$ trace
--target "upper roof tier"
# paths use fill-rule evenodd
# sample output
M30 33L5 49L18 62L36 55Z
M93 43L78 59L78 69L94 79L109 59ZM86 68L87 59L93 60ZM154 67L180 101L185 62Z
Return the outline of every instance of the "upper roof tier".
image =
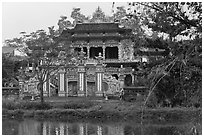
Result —
M80 33L95 32L129 32L130 34L131 30L132 29L121 28L119 27L119 23L79 23L75 25L75 27L71 29L67 29L62 32L63 33L71 32L72 33L78 33L82 32Z
M74 28L68 28L62 32L60 36L56 39L61 40L72 40L89 39L87 40L96 39L124 39L129 38L132 36L130 35L132 30L131 29L121 28L119 27L119 23L79 23L81 24L76 24Z

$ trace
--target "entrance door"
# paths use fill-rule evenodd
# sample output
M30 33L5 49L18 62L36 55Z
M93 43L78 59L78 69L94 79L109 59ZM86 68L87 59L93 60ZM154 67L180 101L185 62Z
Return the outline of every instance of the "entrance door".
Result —
M96 89L95 91L96 88L95 87L95 82L87 82L87 92L88 96L95 96Z
M68 82L68 96L77 96L77 82L75 81L70 81L72 82Z

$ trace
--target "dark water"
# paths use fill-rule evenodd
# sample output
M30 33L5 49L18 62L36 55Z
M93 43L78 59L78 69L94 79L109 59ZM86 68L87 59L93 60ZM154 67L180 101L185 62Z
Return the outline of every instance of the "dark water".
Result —
M146 124L142 125L139 123L110 123L112 122L104 123L97 123L81 122L71 123L67 122L51 121L40 121L32 119L26 119L22 121L7 119L3 119L2 122L2 134L5 135L139 135L143 134L148 135L166 135L183 134L181 135L190 134L201 134L202 129L201 127L201 123L193 123L175 124L177 125L171 124L156 124L158 125L150 124Z

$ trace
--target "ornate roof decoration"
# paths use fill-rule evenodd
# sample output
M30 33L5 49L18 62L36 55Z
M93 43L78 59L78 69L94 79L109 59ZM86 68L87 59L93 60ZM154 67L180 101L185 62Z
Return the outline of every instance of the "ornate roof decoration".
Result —
M97 23L107 22L107 20L105 14L99 6L98 7L95 12L94 12L91 20L90 21L90 22Z
M92 30L96 31L95 30L99 31L110 30L110 29L113 30L117 30L121 29L117 26L119 25L115 23L84 23L82 24L76 24L75 28L72 30L77 31L83 31L90 32L91 30L94 31Z

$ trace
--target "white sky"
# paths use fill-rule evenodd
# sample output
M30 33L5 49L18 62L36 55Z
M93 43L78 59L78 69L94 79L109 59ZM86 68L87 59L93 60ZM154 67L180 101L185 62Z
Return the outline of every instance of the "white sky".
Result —
M41 29L48 30L47 28L54 25L56 30L58 28L57 23L61 15L65 15L69 18L74 7L80 7L81 9L81 13L87 16L87 15L91 15L95 11L98 6L100 6L105 13L107 15L111 15L112 6L112 2L74 2L76 3L70 2L2 2L2 42L6 39L11 39L17 37L19 37L21 31L25 31L26 33L30 33L37 30ZM122 5L127 6L127 2L115 2L115 8Z

